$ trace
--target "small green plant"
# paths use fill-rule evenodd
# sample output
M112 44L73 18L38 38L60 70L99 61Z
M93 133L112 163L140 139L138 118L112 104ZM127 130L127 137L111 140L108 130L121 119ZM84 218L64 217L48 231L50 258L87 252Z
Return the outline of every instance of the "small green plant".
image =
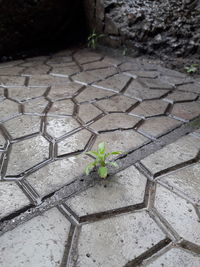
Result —
M110 165L116 167L118 167L118 164L115 162L111 161L107 161L108 157L112 155L119 155L124 153L121 151L117 151L106 153L105 144L105 142L103 142L99 144L98 147L97 151L90 151L86 152L86 154L94 157L95 159L94 161L90 163L86 166L85 171L86 175L88 175L95 167L98 168L98 174L100 177L105 179L107 177L108 173L107 167L105 166Z
M187 73L196 73L198 69L198 65L196 64L192 64L189 66L187 66L183 69L185 69Z
M98 44L99 40L100 39L105 36L102 34L95 33L97 32L94 30L93 31L88 37L88 47L94 49L96 49Z

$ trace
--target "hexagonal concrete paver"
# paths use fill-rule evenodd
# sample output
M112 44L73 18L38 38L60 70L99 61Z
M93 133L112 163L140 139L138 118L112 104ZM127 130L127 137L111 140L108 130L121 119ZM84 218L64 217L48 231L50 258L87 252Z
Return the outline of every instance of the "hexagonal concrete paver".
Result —
M58 155L66 154L81 150L83 150L88 142L92 134L92 133L86 130L82 130L78 132L69 137L58 143Z
M80 50L82 51L79 51L74 54L74 58L80 63L78 64L83 64L96 61L100 60L102 57L103 56L99 53L89 51L85 50Z
M130 84L126 90L124 94L130 97L132 97L140 100L157 99L158 99L163 96L167 93L168 93L168 90L150 89L141 84L138 80L133 80Z
M33 75L35 76L30 76L29 85L30 86L37 86L35 87L42 86L53 86L62 84L70 82L70 80L66 77L57 76L49 75Z
M46 132L51 136L54 138L59 138L64 135L79 127L80 127L80 125L74 118L70 117L48 117L47 119L46 128Z
M53 67L56 66L64 66L65 64L68 65L68 63L73 61L72 56L65 56L61 57L55 56L53 56L45 63Z
M157 243L165 238L165 237L154 221L153 221L145 211L132 214L127 214L88 224L82 226L81 232L79 236L77 253L78 252L77 260L74 266L81 267L89 266L92 267L100 266L119 267L123 266L127 263L147 250Z
M187 121L188 120L194 119L196 117L200 115L200 103L196 102L190 102L186 103L176 103L173 108L171 112L172 115L178 118L180 118Z
M188 267L188 266L192 267L196 267L200 266L200 257L199 255L180 248L176 248L176 247L171 249L154 260L152 263L146 265L149 267L163 266L172 267L180 266L183 267Z
M48 115L59 115L61 116L72 115L74 110L74 103L69 99L65 100L61 100L54 102L48 112Z
M89 101L94 101L94 100L103 98L108 97L113 95L113 92L107 90L96 88L92 86L87 86L84 90L84 91L79 94L76 98L76 99L79 103Z
M94 119L99 115L102 114L102 111L98 109L98 108L93 105L88 103L89 104L85 103L87 104L81 104L78 109L78 117L85 123L86 123Z
M130 78L122 74L117 74L111 77L106 79L106 80L95 83L94 87L95 86L101 88L112 90L116 92L118 92L122 90L127 84L129 82Z
M92 128L97 131L113 130L118 129L126 129L133 128L141 119L137 117L132 116L127 114L119 113L113 113L105 116L92 124L91 127Z
M190 84L186 84L178 86L178 90L189 92L193 92L199 94L200 92L200 85L196 83L192 83Z
M10 156L9 154L9 160L7 170L7 175L17 175L45 160L49 157L49 145L48 141L41 136L37 136L12 144Z
M121 130L117 131L104 133L101 133L97 138L94 145L93 144L93 149L97 149L97 145L102 142L105 142L107 151L122 151L127 152L131 150L135 149L143 145L149 141L149 139L138 133L132 130L120 131Z
M178 190L178 192L181 192L187 195L187 197L200 204L200 163L197 163L190 166L187 166L183 168L164 176L158 180L165 183L175 190Z
M0 182L0 219L7 216L12 213L17 211L18 210L27 206L31 203L30 202L23 192L21 190L16 184L15 182L1 181Z
M3 149L4 145L5 147L6 140L4 136L1 131L0 129L0 149Z
M73 80L76 82L78 82L86 85L92 83L97 82L97 81L105 79L105 78L115 74L117 73L117 70L113 67L109 67L109 68L94 70L92 70L84 72L80 72L80 73L73 76Z
M165 116L162 116L158 117L153 117L146 120L139 128L139 130L149 135L150 136L157 137L162 135L176 128L181 125L181 122L171 118Z
M59 267L62 262L62 259L70 228L70 224L64 216L55 208L49 210L43 214L34 218L11 231L6 233L0 237L0 265L3 267L11 266L16 267L38 266Z
M181 237L185 239L198 245L200 245L200 226L199 219L197 215L193 206L185 200L179 197L165 188L157 184L155 202L155 207L159 212L175 230Z
M165 97L165 100L171 103L185 101L193 101L197 99L197 95L193 93L183 92L177 91L175 91Z
M65 185L70 183L71 182L78 176L84 173L84 169L85 167L91 160L88 156L82 155L78 155L80 156L76 156L56 161L47 165L35 172L31 174L26 178L30 184L34 187L41 196L44 196L49 194L59 189Z
M54 101L59 100L65 99L66 98L71 97L83 86L81 85L76 83L70 82L66 83L64 83L60 85L55 85L51 86L51 89L48 95L49 98Z
M0 122L11 118L19 114L19 105L17 103L7 99L6 99L1 102L0 103Z
M23 75L39 75L46 74L50 71L51 67L46 65L47 64L39 63L38 64L34 64L34 66L27 67L23 72Z
M198 139L193 136L188 135L181 138L175 142L171 144L143 159L141 162L154 174L166 169L195 158L197 155L199 151L200 147L200 143Z
M68 62L70 63L63 65L65 66L53 66L53 69L51 71L52 74L57 74L68 77L69 76L73 74L79 73L80 72L80 68L77 64L73 62Z
M151 79L149 78L141 78L138 80L140 80L142 84L143 82L146 86L147 87L151 89L173 89L174 87L172 85L161 80L160 79L160 78Z
M75 196L67 200L66 203L70 208L74 212L80 217L86 215L117 209L122 208L136 204L141 203L144 201L145 188L146 184L146 179L135 167L131 166L125 170L118 173L109 179L103 180L94 186Z
M9 88L9 97L18 101L25 101L25 100L34 98L43 96L47 89L47 87L35 87L29 86L31 87L27 87L23 86L25 87L17 87Z
M123 95L115 95L117 96L110 97L110 98L98 101L97 104L99 107L107 112L125 112L127 110L133 105L137 103L138 102L134 99L129 98Z
M168 105L168 104L163 101L159 100L151 100L149 101L145 101L141 103L135 108L132 110L130 114L134 114L140 116L148 117L153 116L160 115L164 114L165 111Z
M42 97L43 98L37 98L32 100L26 101L28 102L23 103L24 109L24 113L27 114L44 115L45 108L46 108L49 103L46 99Z
M36 116L22 115L22 116L12 119L4 123L4 125L7 130L13 139L18 138L35 133L36 133L40 131L40 117Z
M2 85L8 87L24 86L25 82L25 77L17 76L0 76L0 85Z

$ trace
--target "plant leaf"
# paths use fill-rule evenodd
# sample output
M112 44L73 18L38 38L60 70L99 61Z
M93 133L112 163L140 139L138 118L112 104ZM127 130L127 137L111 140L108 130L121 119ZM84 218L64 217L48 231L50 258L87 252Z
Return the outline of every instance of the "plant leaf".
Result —
M87 155L90 155L95 157L96 158L100 157L99 156L99 154L95 151L89 151L84 153Z
M88 175L92 170L95 166L96 165L96 161L89 163L85 168L85 174Z
M98 147L98 151L100 154L104 154L105 152L105 142L103 142L99 144Z
M106 154L106 158L110 156L111 155L119 155L125 153L122 151L113 151L115 152L111 152Z
M108 173L107 172L107 168L105 167L99 167L98 172L98 173L100 177L105 179L106 178Z
M118 167L118 164L115 162L108 162L108 164L114 167Z

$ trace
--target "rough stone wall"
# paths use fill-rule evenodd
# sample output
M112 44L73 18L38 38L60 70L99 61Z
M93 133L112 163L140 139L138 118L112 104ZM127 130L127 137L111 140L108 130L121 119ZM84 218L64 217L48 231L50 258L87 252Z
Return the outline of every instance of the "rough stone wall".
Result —
M197 55L200 54L200 0L123 0L85 0L85 7L88 20L88 24L91 30L95 28L97 32L102 32L106 35L103 42L112 46L122 46L122 45L131 47L138 52L152 54L176 56L185 56L196 53Z

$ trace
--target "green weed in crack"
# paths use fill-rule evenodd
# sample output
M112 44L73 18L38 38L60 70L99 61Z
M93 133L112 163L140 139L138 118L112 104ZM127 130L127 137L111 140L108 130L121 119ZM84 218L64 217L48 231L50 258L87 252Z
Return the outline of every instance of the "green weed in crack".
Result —
M114 167L118 167L118 165L116 162L112 161L108 161L108 158L112 155L118 155L125 154L121 151L115 151L107 153L106 152L105 146L105 142L103 142L98 145L98 149L95 151L90 151L86 152L86 154L94 157L95 159L94 161L90 163L86 166L85 171L86 175L87 175L96 167L98 170L98 174L100 177L105 179L108 175L108 171L107 166L110 165Z

